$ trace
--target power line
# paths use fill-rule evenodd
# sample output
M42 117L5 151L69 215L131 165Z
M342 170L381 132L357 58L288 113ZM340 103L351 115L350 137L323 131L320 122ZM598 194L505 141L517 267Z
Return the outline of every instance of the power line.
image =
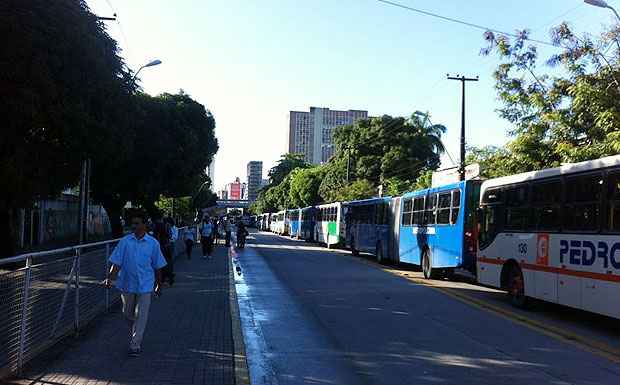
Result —
M461 20L441 15L420 9L415 8L391 1L385 0L376 0L379 2L396 7L428 16L455 23L467 26L481 30L486 32L488 31L516 38L523 38L523 39L531 42L549 46L556 47L553 43L545 41L534 39L529 37L525 38L517 35L513 33L510 33L476 24Z

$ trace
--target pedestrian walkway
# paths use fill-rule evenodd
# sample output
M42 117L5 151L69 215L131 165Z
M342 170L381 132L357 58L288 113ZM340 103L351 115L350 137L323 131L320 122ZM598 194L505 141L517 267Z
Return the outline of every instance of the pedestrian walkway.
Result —
M233 329L229 297L230 293L229 260L227 250L222 246L217 247L213 259L203 260L197 244L192 259L188 261L184 254L179 255L175 264L176 281L174 287L164 286L163 295L153 301L142 347L143 351L141 357L133 358L127 357L128 333L127 326L120 313L120 306L115 306L112 313L100 317L85 329L82 336L65 340L35 360L35 364L25 370L21 378L13 380L9 384L30 385L74 385L177 384L205 384L214 385L235 383Z

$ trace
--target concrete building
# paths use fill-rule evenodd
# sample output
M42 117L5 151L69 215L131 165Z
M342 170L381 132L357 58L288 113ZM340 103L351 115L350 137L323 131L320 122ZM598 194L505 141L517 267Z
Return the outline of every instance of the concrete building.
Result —
M247 165L247 191L248 189L247 199L251 201L255 201L258 195L258 192L261 187L262 181L262 171L263 165L262 161L250 161Z
M368 112L361 110L353 110L343 111L331 110L328 108L310 107L310 112L290 111L289 118L288 153L300 153L304 155L304 159L309 163L318 164L327 162L334 153L333 134L334 128L343 125L353 124L357 120L368 118Z

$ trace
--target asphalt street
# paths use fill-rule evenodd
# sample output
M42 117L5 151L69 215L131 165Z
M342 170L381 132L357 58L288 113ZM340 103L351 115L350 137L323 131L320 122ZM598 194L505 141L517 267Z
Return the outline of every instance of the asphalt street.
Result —
M317 246L267 233L252 233L245 249L238 251L236 261L242 271L235 278L252 384L494 384L612 385L620 383L620 367L616 363L545 334L454 299L436 290L396 276L341 252L330 251Z

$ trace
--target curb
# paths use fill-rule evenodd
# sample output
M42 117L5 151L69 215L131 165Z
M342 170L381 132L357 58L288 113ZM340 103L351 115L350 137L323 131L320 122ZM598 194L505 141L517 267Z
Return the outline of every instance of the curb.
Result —
M234 281L235 267L233 263L233 258L236 254L233 246L228 250L229 262L229 304L232 327L232 334L234 353L234 365L235 385L250 385L250 379L244 338L241 326L240 313L237 298L235 283Z

